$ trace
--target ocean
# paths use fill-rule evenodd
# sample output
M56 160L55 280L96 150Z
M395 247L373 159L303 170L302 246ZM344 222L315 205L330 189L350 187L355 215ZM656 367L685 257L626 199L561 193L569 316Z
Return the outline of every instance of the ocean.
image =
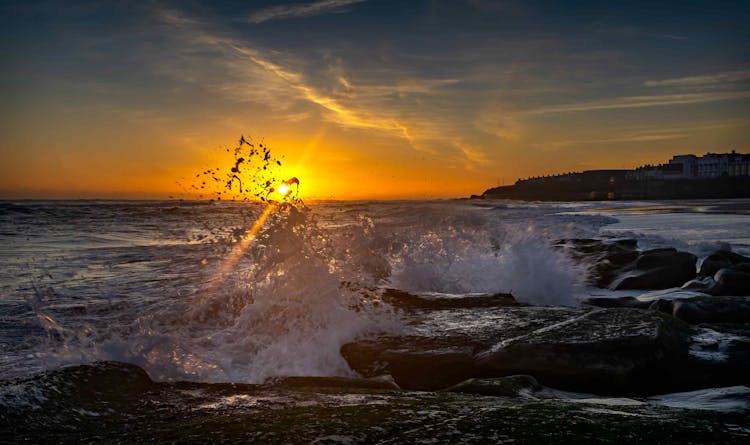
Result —
M302 206L206 201L7 201L0 203L0 382L0 419L16 424L16 438L105 441L198 441L195 429L187 436L155 432L145 424L159 425L166 420L139 418L135 436L114 427L110 436L98 434L92 424L128 425L129 402L115 402L100 394L84 400L61 389L88 385L75 374L104 365L105 380L118 387L118 373L181 391L154 397L173 408L159 406L179 424L178 413L189 412L275 413L311 406L345 410L360 406L388 406L416 413L420 404L443 407L448 419L459 419L478 411L498 415L525 402L492 402L496 397L438 400L433 392L408 392L409 396L351 394L275 389L261 396L242 396L290 377L362 377L342 354L342 345L375 338L465 338L470 346L490 326L501 331L505 319L496 310L461 307L429 312L404 310L387 295L409 295L427 301L454 301L509 293L523 307L577 312L587 298L633 296L647 292L595 289L587 279L590 264L575 260L553 245L564 239L637 239L639 249L674 247L702 259L721 248L750 257L750 200L639 202L580 202L564 203L468 200L429 201L378 201L312 202ZM611 393L606 404L533 405L571 419L579 409L625 427L636 420L651 429L656 419L692 418L694 411L636 399L636 404L611 402ZM258 441L286 440L294 442L369 443L396 438L359 419L350 421L351 435L316 423L295 432L250 428ZM720 420L719 414L705 422L706 431L719 429L726 442L738 441L750 432L748 420ZM63 404L69 414L52 430L38 429ZM224 384L247 385L245 392L210 396ZM585 437L586 428L571 420L568 439ZM747 392L741 388L733 406L748 412ZM698 408L702 395L671 402ZM230 441L234 430L223 424L214 426ZM486 420L476 442L489 438ZM524 323L543 322L528 311ZM536 413L534 423L550 416ZM580 398L560 394L555 400ZM453 442L447 431L440 441ZM81 429L64 425L81 421ZM446 420L436 414L434 425Z

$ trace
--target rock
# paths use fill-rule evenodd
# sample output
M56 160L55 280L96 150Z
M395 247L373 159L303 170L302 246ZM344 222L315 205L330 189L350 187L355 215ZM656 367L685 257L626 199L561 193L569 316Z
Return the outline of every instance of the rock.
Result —
M529 393L537 391L543 388L534 377L527 375L513 375L513 376L494 378L479 378L469 379L448 388L444 391L494 396L515 397L523 394L524 392Z
M637 248L637 241L632 239L610 240L580 239L565 239L557 242L554 247L565 250L575 261L591 264L589 282L600 288L608 287L615 290L626 289L647 289L652 290L679 287L696 276L695 263L698 258L687 252L680 252L673 248L654 249L638 253Z
M685 290L697 291L709 294L713 294L716 286L716 282L714 281L713 277L701 277L694 279L687 282L680 287Z
M701 265L699 273L700 276L712 277L721 269L726 268L730 268L743 263L750 265L750 258L738 254L727 250L719 250L705 258Z
M714 279L717 285L714 294L719 295L730 295L741 296L750 295L750 272L745 272L743 269L725 268L716 272Z
M392 375L397 385L405 389L420 390L435 390L447 387L469 378L478 376L472 348L463 344L463 340L455 339L450 340L411 336L407 337L391 337L374 340L366 340L342 345L341 353L353 369L365 377L386 373Z
M705 323L750 323L750 298L746 297L702 297L671 301L670 313L676 317L684 321L692 324Z
M406 389L431 390L446 388L472 378L492 378L523 374L534 376L541 384L567 390L607 394L645 394L663 392L666 388L695 389L676 377L683 373L683 359L687 358L689 327L668 314L636 309L574 309L519 307L494 309L505 314L500 323L484 326L476 333L459 334L450 330L443 334L434 333L423 336L384 337L345 344L341 351L350 366L365 377L387 373L392 375L399 386Z
M531 374L544 385L568 390L604 394L646 394L664 390L678 382L686 356L687 346L686 340L689 330L686 325L670 316L654 312L635 309L598 309L584 314L575 319L565 321L548 329L541 329L520 337L506 340L479 356L478 364L490 374L506 375L515 374Z
M589 281L592 285L602 288L607 287L617 275L618 270L636 260L638 256L637 247L637 240L633 239L600 240L592 239L563 239L555 243L554 247L564 250L569 256L578 261L590 264Z
M512 306L520 306L521 304L516 301L512 295L508 294L476 295L458 297L440 296L418 296L396 289L385 289L382 296L383 301L395 307L407 310L421 309L432 310L458 309L461 308L482 308Z
M697 258L688 252L682 252L669 248L667 249L656 249L642 252L633 264L623 269L624 273L611 283L610 287L614 290L637 289L664 289L674 287L679 287L696 276L695 265Z

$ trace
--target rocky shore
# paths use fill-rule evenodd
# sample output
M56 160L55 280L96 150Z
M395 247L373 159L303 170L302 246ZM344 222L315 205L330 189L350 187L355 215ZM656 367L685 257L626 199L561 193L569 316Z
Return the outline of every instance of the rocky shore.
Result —
M407 323L405 334L373 336L342 345L341 353L359 377L291 377L257 385L155 382L138 366L109 362L76 366L0 384L0 425L12 442L103 443L206 443L266 442L307 443L497 443L504 441L524 443L621 443L624 437L635 443L746 443L750 424L750 258L722 249L705 258L698 269L695 255L673 249L639 250L637 241L629 239L563 239L553 245L586 268L591 286L641 294L622 298L590 298L577 307L528 306L518 302L509 294L456 296L414 294L394 289L382 289L379 296Z
M497 378L519 374L530 375L544 385L564 390L620 396L642 396L750 383L750 296L750 259L729 251L718 251L706 258L698 271L694 255L671 248L639 251L635 239L570 239L558 241L555 246L580 262L589 265L589 281L594 286L616 290L644 290L640 297L608 298L591 298L578 308L524 306L514 301L508 294L460 299L422 298L393 290L385 291L385 300L402 309L413 326L430 325L429 335L414 334L366 339L342 346L342 353L354 370L366 377L388 374L403 388L418 390L441 390L471 379ZM442 330L440 311L451 309L452 324Z

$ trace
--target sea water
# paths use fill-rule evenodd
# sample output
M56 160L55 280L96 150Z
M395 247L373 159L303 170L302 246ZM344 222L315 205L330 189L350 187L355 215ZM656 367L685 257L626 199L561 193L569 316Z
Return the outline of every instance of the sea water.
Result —
M514 201L446 200L442 201L317 202L298 207L211 201L25 201L0 203L0 381L68 365L113 360L136 364L159 381L262 383L283 376L354 376L339 351L342 344L370 335L407 332L410 326L380 298L383 289L392 288L421 295L461 295L511 292L517 300L531 305L576 306L581 298L614 294L586 286L586 264L576 264L551 245L563 238L636 237L641 248L672 246L695 253L700 259L721 247L750 255L749 200L645 203L534 203ZM445 324L464 323L461 314L440 313Z

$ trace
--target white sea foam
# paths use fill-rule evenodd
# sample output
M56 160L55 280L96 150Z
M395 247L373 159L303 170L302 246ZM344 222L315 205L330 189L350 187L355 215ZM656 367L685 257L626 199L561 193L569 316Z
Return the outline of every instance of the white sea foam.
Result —
M255 221L261 209L241 204L151 203L27 204L24 212L0 219L2 233L19 233L8 238L14 255L1 258L0 290L4 292L0 315L10 322L0 330L0 341L9 346L0 364L0 377L9 378L63 365L101 360L120 360L138 364L158 379L255 382L286 375L352 375L339 350L343 343L382 331L397 333L402 329L389 310L372 299L373 290L386 285L417 293L434 292L458 294L510 292L521 302L544 305L575 305L575 296L593 292L580 284L586 274L550 245L562 238L601 236L616 220L617 210L604 215L575 213L591 204L506 203L434 202L360 202L317 204L314 214L273 214L256 239L229 269L221 271L240 237ZM669 217L684 220L674 232L658 218L623 219L612 233L634 233L643 247L672 243L709 253L719 240L728 240L742 254L748 227L732 215L715 215L704 221L686 213ZM655 223L662 232L645 230Z
M449 227L442 230L429 230L419 236L417 241L412 244L405 244L403 249L392 257L393 269L391 280L393 286L404 290L416 292L471 293L512 293L519 301L530 304L571 306L577 304L573 295L582 287L583 271L562 254L552 249L548 239L533 229L515 231L515 226L502 227L511 231L499 236L490 232L467 231L459 227Z
M348 227L347 243L340 245L303 213L292 210L272 215L259 235L243 252L230 253L228 257L240 258L190 300L138 318L134 331L126 334L108 333L82 342L80 338L70 339L63 352L56 352L54 359L61 363L73 363L94 360L121 360L142 366L155 379L261 383L271 378L285 376L354 375L339 352L343 344L366 334L385 331L396 332L399 325L384 306L377 307L362 294L366 287L376 284L378 271L374 271L367 281L361 269L371 266L373 262L361 224Z

